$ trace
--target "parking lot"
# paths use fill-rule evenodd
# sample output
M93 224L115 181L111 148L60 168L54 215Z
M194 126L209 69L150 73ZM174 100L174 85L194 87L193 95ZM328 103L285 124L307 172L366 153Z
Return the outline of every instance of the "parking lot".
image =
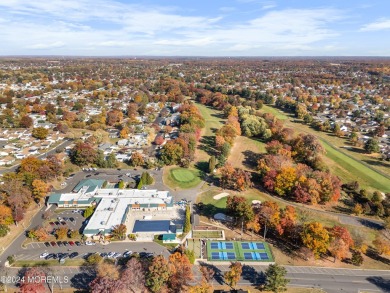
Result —
M168 258L169 254L167 249L153 242L143 243L145 242L113 242L107 245L103 245L98 243L94 245L87 245L80 243L80 247L76 245L72 246L47 246L43 243L31 243L26 246L26 248L22 249L15 254L15 259L23 261L33 260L37 261L46 259L40 257L43 253L52 254L61 254L68 253L68 258L71 253L77 252L77 256L74 257L75 259L86 258L88 254L94 253L98 253L105 257L109 257L108 254L110 253L116 256L111 258L117 258L122 257L125 253L129 251L140 254L142 256L147 256L147 254L152 254L156 255L161 254ZM53 260L53 257L49 258Z
M66 227L71 230L74 231L79 231L81 234L81 228L83 227L85 219L82 215L83 211L84 210L78 209L67 210L61 209L57 209L54 214L48 222L47 220L47 222L50 227L50 233L54 235L54 234L56 230L57 229L61 227Z

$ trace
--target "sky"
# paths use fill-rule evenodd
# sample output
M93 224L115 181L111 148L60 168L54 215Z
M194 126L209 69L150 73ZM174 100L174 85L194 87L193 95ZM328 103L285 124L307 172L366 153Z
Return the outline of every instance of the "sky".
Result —
M390 56L390 0L228 0L149 0L141 1L119 0L0 0L0 56L19 55L99 56Z

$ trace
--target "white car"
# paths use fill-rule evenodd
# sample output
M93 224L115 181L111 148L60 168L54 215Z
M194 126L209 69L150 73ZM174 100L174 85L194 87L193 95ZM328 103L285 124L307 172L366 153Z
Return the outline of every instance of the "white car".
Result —
M49 253L45 252L41 254L40 255L41 260L42 259L46 258L47 255L48 257Z
M88 245L96 245L96 243L91 241L86 241L85 244Z
M125 251L127 252L123 253L123 257L127 257L132 255L132 251Z

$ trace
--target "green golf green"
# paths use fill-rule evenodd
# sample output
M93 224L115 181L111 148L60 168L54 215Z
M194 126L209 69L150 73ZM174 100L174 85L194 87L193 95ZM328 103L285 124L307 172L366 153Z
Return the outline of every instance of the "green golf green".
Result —
M194 173L187 169L180 168L171 170L172 177L177 181L182 182L190 182L194 180L195 178L195 177Z

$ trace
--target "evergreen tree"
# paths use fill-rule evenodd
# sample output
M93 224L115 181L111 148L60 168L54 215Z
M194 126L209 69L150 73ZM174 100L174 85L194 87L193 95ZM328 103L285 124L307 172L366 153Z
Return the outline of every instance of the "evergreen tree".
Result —
M265 272L266 278L265 290L270 291L277 293L278 292L286 291L286 285L288 284L289 280L285 278L285 276L287 272L285 268L276 264L271 264Z
M379 152L380 148L379 147L379 143L377 139L371 138L367 140L364 147L367 152L371 154L371 153L375 153Z
M214 170L216 166L216 160L215 156L211 156L209 160L208 171L209 173L213 173Z

